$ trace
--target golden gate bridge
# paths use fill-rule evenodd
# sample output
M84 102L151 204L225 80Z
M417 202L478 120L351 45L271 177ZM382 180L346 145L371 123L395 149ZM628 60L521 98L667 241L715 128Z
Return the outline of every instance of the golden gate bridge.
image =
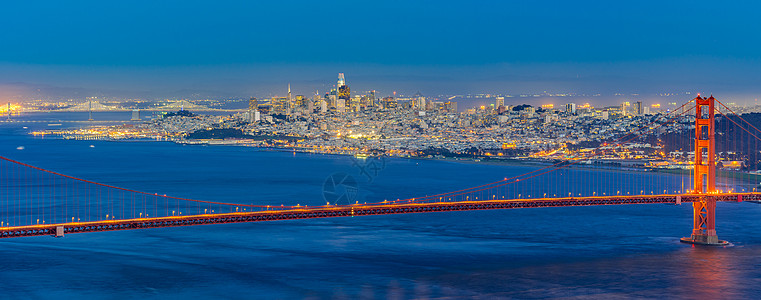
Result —
M426 196L369 203L342 204L328 203L318 206L296 205L266 205L190 199L134 190L67 175L0 156L0 238L48 235L62 237L67 234L91 232L201 225L320 218L498 209L640 204L693 204L693 224L689 237L682 238L681 242L709 245L727 245L717 235L715 214L717 202L761 201L761 194L753 187L738 184L739 171L717 177L717 133L725 153L740 157L737 147L757 143L761 130L712 96L707 98L698 96L674 110L652 118L649 123L589 151L579 152L568 158L525 173L478 186ZM663 138L662 132L682 132L695 126L690 141L659 141L688 144L693 155L689 168L666 174L651 172L625 175L605 169L584 169L581 164L652 134ZM724 128L717 128L716 112L725 117ZM751 153L744 153L749 161ZM754 156L760 152L753 149Z

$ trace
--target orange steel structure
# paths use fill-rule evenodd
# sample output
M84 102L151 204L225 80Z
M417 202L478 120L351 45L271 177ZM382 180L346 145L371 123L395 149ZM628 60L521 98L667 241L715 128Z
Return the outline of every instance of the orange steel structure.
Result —
M715 181L715 99L712 95L707 98L698 95L694 100L696 106L695 133L694 194L704 195L716 193ZM697 244L714 245L725 245L729 242L719 240L715 228L715 215L716 203L715 198L703 196L699 201L693 202L693 228L691 236L682 238L682 242Z
M729 193L700 195L694 194L675 194L623 196L583 197L525 199L445 202L367 205L329 205L311 208L292 209L269 211L222 213L184 216L176 216L83 222L8 227L0 228L0 238L7 238L31 236L54 236L61 237L65 234L108 231L220 224L321 218L400 214L502 209L586 206L641 204L677 204L709 200L714 202L719 201L736 202L746 200L761 201L761 192L753 193Z

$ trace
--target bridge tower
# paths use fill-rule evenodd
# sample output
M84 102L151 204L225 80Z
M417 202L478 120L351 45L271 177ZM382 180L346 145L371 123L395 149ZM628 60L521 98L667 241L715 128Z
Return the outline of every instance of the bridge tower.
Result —
M694 180L694 193L699 194L715 193L715 106L715 98L711 95L708 99L699 95L694 100L696 106ZM682 238L681 241L687 243L707 245L725 245L729 242L719 240L715 229L715 216L716 200L712 198L701 198L700 201L693 202L693 228L691 237Z

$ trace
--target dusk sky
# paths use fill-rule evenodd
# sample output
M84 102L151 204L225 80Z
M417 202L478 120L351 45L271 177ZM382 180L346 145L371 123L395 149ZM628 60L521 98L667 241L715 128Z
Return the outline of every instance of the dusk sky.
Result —
M28 96L31 90L41 87L54 91L142 97L184 97L189 91L219 97L265 97L284 92L284 86L291 82L295 93L307 94L328 89L335 82L338 71L346 73L347 84L355 91L377 89L381 94L422 92L429 95L475 93L602 93L649 94L690 91L721 94L749 101L761 93L761 22L758 17L761 4L750 1L721 6L717 1L639 1L628 4L603 1L276 1L128 1L116 3L108 1L15 1L2 4L0 42L0 102Z

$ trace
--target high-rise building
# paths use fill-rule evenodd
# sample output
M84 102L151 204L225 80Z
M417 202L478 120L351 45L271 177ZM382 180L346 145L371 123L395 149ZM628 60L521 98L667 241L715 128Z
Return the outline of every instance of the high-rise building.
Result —
M285 107L286 113L286 114L290 114L292 110L293 106L293 99L291 93L290 82L288 85L287 98Z
M641 116L645 114L644 109L643 103L640 101L636 101L634 109L635 111L638 116Z
M140 116L139 109L133 109L132 114L131 121L139 121L141 120Z
M371 107L375 107L376 103L376 91L374 90L373 89L370 93L369 98L369 102Z
M345 85L345 80L344 73L339 73L338 76L337 87L340 88L340 87Z
M273 97L271 101L271 109L272 113L277 114L287 114L288 112L288 98L286 97Z
M336 110L340 113L341 113L345 112L346 108L346 104L345 99L341 98L340 98L336 100Z
M576 114L576 104L574 103L569 103L567 104L566 105L566 113L571 114Z
M499 96L501 97L496 97L496 103L495 108L500 108L498 107L504 106L504 97Z
M629 110L630 103L628 102L623 102L621 105L621 113L623 116L627 116L630 113Z
M415 109L422 110L426 110L426 98L419 92L417 92L414 96L413 94L413 99L412 108Z
M338 88L338 98L341 99L345 100L345 102L349 102L351 98L350 95L350 89L348 85L343 85Z
M258 108L258 101L256 97L251 97L248 104L248 109L251 110L257 110Z
M306 112L309 114L313 113L314 109L314 104L315 102L311 100L307 99L305 100L306 104Z
M384 97L381 102L383 109L393 109L397 108L397 101L392 97Z
M307 100L305 96L301 95L296 95L295 100L295 107L301 108L307 106Z
M328 106L329 108L333 108L337 106L337 95L334 89L327 97Z

